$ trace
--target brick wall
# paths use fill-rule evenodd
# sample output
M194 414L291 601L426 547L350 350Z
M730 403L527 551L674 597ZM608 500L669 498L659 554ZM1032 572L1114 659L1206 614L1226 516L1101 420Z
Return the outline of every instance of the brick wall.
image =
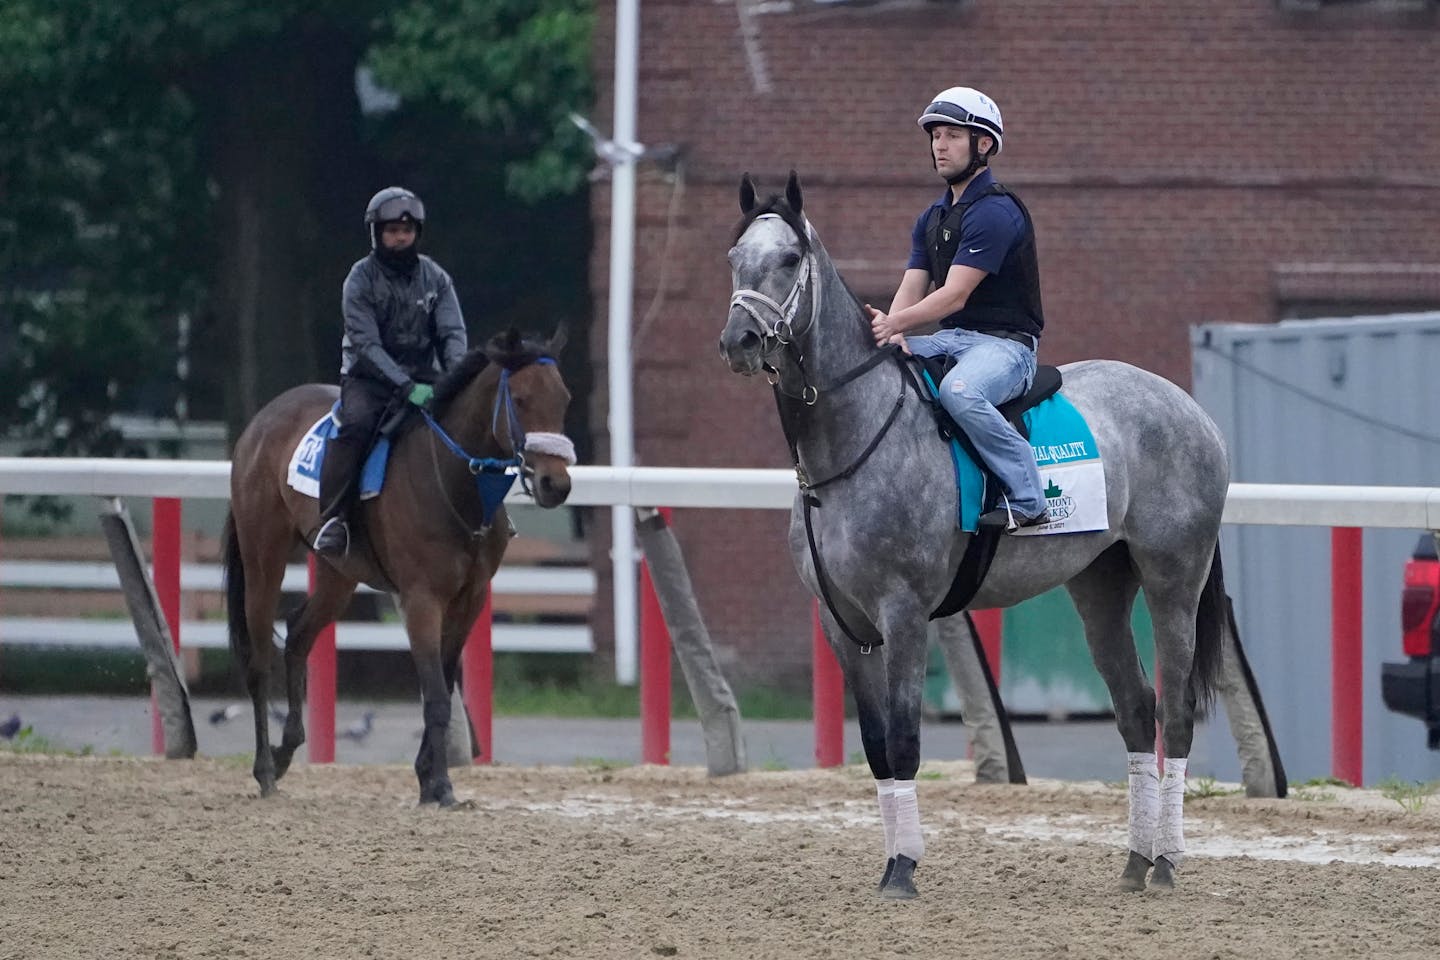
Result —
M747 169L776 191L792 166L806 186L806 211L856 292L884 303L901 277L913 218L940 190L914 117L937 90L960 83L980 87L1000 103L1007 127L1006 150L993 166L1000 180L1021 192L1037 221L1047 325L1040 358L1054 364L1095 356L1123 359L1189 385L1189 327L1212 321L1273 322L1284 299L1440 303L1440 91L1431 66L1440 60L1436 17L1363 3L1303 12L1269 0L1175 4L1117 0L910 2L831 8L812 4L642 0L639 140L683 148L680 176L643 167L637 208L635 418L637 463L656 465L776 467L788 465L767 387L730 374L715 351L730 289L724 256L737 211L736 184ZM735 658L732 677L800 677L807 671L808 604L784 547L784 517L753 512L683 511L675 520L703 609L722 653ZM593 193L596 386L593 420L603 431L610 197L603 181ZM596 43L597 126L609 128L614 6L603 5ZM608 583L595 621L602 638L609 633ZM608 529L592 537L598 568L607 554ZM682 198L680 216L667 216L677 184ZM663 298L647 320L664 272ZM596 462L605 462L606 438L600 435Z

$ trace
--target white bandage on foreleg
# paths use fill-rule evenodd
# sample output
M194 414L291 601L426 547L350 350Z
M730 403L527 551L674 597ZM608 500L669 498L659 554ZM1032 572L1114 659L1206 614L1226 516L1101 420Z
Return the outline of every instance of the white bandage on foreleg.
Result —
M884 831L885 851L887 860L894 856L897 818L895 800L895 780L890 778L876 780L877 797Z
M1166 758L1163 778L1159 786L1159 819L1154 842L1154 859L1164 856L1172 865L1179 866L1185 851L1183 828L1183 804L1187 763L1187 758Z
M918 863L924 855L924 843L920 828L915 780L897 780L895 784L894 797L896 816L896 836L894 850L895 855L903 855Z
M1159 773L1156 753L1127 753L1129 796L1129 849L1153 861L1155 836L1159 812Z
M560 433L535 432L525 434L524 451L555 456L565 461L567 465L574 465L576 461L574 445L570 438Z

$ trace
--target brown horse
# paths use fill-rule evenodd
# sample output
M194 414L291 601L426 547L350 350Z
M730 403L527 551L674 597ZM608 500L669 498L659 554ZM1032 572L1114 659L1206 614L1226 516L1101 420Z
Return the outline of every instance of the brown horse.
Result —
M232 462L230 513L226 523L224 552L230 647L243 669L254 708L256 747L253 771L263 796L271 795L305 737L302 715L308 655L318 632L342 612L360 581L397 597L420 682L425 726L415 765L422 802L455 803L448 772L446 744L457 665L467 635L481 609L512 532L499 500L508 486L503 474L518 472L540 506L563 504L569 493L573 446L562 431L570 395L553 361L564 341L559 331L549 342L528 341L512 330L469 352L436 386L433 414L394 440L383 492L351 510L352 545L344 558L319 562L312 595L288 616L284 650L289 710L280 746L271 747L266 694L275 644L271 637L286 564L296 542L312 543L319 524L317 501L287 486L288 461L306 432L336 401L339 388L314 383L290 389L260 410L237 441Z

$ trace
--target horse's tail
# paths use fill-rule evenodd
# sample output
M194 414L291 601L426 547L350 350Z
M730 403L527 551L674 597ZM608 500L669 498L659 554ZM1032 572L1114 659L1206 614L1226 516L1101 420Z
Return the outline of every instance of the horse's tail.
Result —
M227 514L222 536L222 569L227 612L229 648L242 670L248 672L251 656L251 644L245 609L246 589L244 569L239 546L234 515L232 511Z
M1217 541L1208 576L1202 590L1197 611L1194 657L1190 677L1190 694L1194 702L1196 719L1202 719L1207 715L1216 695L1223 664L1223 642L1228 620L1227 597L1223 581L1220 546Z

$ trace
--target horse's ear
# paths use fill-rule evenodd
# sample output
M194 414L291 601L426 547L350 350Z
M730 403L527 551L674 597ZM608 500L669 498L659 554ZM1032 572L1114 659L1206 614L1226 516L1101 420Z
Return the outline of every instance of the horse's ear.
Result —
M739 192L739 200L742 213L747 215L756 207L756 186L747 171L742 177Z
M565 324L561 321L557 326L554 332L547 342L545 350L550 357L558 359L561 351L565 345L568 339L568 332Z
M797 214L801 213L803 201L800 183L796 171L792 169L789 174L786 189L786 200L792 211Z

